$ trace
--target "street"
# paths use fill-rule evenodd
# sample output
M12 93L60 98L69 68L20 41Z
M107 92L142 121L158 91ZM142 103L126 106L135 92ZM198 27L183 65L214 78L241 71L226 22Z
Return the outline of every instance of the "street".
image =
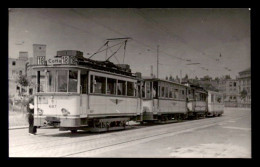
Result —
M134 124L125 130L101 133L92 133L83 131L73 134L69 131L60 131L57 129L38 129L37 135L33 136L28 134L28 129L15 129L9 130L9 156L12 157L97 157L113 157L150 158L251 158L251 110L239 108L225 108L224 114L220 117L215 117L168 124L145 125Z

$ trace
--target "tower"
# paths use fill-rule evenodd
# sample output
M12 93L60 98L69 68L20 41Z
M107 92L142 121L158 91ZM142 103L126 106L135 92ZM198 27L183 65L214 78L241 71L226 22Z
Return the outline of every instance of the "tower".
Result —
M44 63L44 62L46 58L46 45L42 44L33 44L33 56L34 60L33 63L35 64L39 64Z

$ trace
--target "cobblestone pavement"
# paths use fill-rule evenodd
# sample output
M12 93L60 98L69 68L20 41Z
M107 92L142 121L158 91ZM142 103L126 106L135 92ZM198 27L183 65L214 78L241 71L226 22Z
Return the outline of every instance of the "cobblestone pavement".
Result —
M17 129L9 130L9 156L12 157L148 157L159 158L164 157L168 158L175 157L179 157L200 158L204 157L209 158L251 158L251 110L245 109L225 109L224 115L220 117L216 117L168 124L160 125L132 125L132 127L126 130L101 133L92 133L83 131L73 134L68 131L60 131L57 129L38 129L37 135L33 136L28 134L28 129Z

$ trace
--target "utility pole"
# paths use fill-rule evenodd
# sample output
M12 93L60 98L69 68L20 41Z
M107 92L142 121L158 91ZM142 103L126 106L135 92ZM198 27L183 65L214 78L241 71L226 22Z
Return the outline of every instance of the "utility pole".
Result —
M157 77L159 80L159 45L157 45Z
M151 76L153 79L154 74L153 76L153 65L151 65Z
M180 70L180 83L182 83L182 70Z

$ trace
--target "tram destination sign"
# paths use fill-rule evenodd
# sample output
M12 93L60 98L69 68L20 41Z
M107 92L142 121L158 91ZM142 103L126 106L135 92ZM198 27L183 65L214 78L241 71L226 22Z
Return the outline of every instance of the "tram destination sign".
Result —
M38 58L37 56L37 61L38 65L44 65L46 63L48 64L46 65L62 64L76 64L76 60L75 56L63 56L55 58L50 58L46 60L45 61L45 56L39 56Z

